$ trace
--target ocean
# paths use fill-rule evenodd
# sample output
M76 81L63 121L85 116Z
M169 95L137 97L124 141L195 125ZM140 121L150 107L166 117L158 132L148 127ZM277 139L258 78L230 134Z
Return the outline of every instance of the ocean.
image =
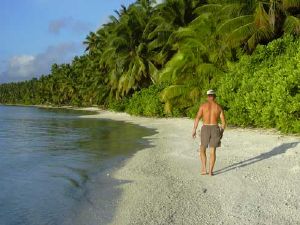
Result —
M34 107L0 106L0 225L9 225L96 225L109 223L113 216L117 201L121 193L119 185L127 181L122 181L111 178L111 173L116 169L122 166L125 160L137 151L150 146L149 138L144 138L156 134L155 130L147 129L143 127L123 122L101 119L80 118L80 116L92 113L87 112L63 109L47 109Z

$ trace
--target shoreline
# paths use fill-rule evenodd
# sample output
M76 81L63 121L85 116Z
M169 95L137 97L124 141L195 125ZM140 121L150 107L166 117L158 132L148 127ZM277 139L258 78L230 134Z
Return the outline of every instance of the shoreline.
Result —
M25 218L24 224L42 224L51 223L65 225L108 224L114 215L116 203L120 196L120 189L115 188L123 182L111 177L112 172L118 169L136 152L149 146L148 142L141 139L157 132L139 126L118 121L80 118L80 115L91 115L96 114L89 111L78 111L61 109L42 109L34 107L2 107L1 112L2 130L1 128L2 172L7 175L0 183L4 190L0 197L6 203L0 207L3 212L3 223L15 223ZM35 211L35 215L41 219L36 222L34 217L30 217L28 210ZM14 192L18 190L19 195L25 198L18 198ZM119 129L123 129L126 133L119 135ZM31 200L35 192L38 198L32 201ZM28 206L22 210L18 205ZM30 194L31 189L35 191ZM24 191L21 186L25 186Z
M84 107L70 106L72 105L67 106L63 106L41 105L36 105L14 104L0 104L0 106L7 106L32 107L50 109L66 109L71 110L86 111L93 112L98 114L102 112L107 112L119 114L123 114L129 116L129 117L153 119L186 119L193 120L193 119L186 117L149 117L130 115L128 113L124 112L115 112L115 111L103 108L100 106L92 106ZM259 132L271 134L274 134L282 136L288 136L299 137L300 139L300 133L283 133L275 128L253 127L244 127L228 124L226 130L238 129L243 130L245 130ZM198 128L201 125L200 122Z
M190 137L193 120L185 118L150 118L131 116L125 113L119 113L101 110L97 115L81 116L87 118L112 119L136 124L157 130L158 134L148 137L153 146L139 151L126 161L123 166L112 174L113 178L127 181L119 187L121 191L121 197L116 207L116 212L113 220L110 224L229 224L299 224L300 218L298 212L300 205L299 177L300 173L300 139L296 136L278 134L271 131L267 132L263 130L238 128L227 129L222 140L222 147L217 150L217 159L214 177L200 176L200 164L197 151L200 139L194 140Z
M192 120L187 118L151 118L132 116L125 113L112 112L92 107L86 108L68 108L71 109L97 112L98 114L80 116L84 118L111 119L135 124L149 128L156 129L158 133L148 137L151 147L140 150L133 155L111 174L112 178L123 181L121 185L117 187L121 195L115 206L116 210L110 225L141 224L234 224L276 224L280 225L291 224L299 224L300 216L298 212L300 208L300 192L299 188L300 182L300 136L282 134L269 130L262 129L234 128L226 129L222 142L222 147L217 150L217 159L214 177L200 176L200 164L197 150L199 145L199 139L193 140L191 136Z

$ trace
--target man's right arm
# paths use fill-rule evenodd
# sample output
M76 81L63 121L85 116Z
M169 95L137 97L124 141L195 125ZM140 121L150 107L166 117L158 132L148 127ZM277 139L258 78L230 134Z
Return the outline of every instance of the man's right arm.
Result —
M204 107L200 106L194 122L193 132L192 133L192 137L195 138L196 136L196 132L199 122L199 121L203 115L203 108Z

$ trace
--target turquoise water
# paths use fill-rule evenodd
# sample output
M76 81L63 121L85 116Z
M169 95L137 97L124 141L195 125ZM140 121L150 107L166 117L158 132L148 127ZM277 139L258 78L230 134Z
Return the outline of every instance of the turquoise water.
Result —
M104 224L110 221L114 211L116 200L120 194L118 186L121 181L117 181L110 178L110 172L122 165L123 161L136 151L150 146L147 140L142 137L153 135L155 131L131 124L109 120L79 118L79 116L88 112L83 112L68 110L41 109L33 107L0 106L0 225L42 225L81 224L85 225L94 224Z

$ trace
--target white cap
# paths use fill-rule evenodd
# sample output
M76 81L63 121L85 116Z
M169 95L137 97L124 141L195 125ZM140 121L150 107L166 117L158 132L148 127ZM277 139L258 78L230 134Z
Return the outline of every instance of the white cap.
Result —
M215 95L215 91L211 89L207 91L207 95Z

